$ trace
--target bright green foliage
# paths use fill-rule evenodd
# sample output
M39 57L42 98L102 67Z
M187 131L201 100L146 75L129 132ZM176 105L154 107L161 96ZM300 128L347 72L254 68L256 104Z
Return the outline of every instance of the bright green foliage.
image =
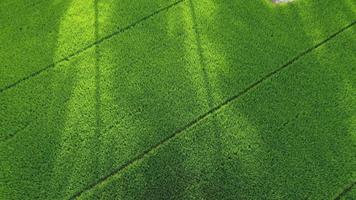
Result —
M46 0L27 1L1 0L0 6L0 199L67 199L74 196L85 199L328 199L336 197L356 180L356 75L355 71L356 63L356 4L351 0L299 0L290 4L276 5L267 0L250 1L228 0L181 0L131 1L99 0ZM354 190L342 197L348 199L356 198Z

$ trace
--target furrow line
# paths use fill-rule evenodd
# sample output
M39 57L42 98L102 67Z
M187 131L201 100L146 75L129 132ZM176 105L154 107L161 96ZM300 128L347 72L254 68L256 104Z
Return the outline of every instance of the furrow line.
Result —
M183 2L185 0L179 0L167 6L157 10L149 15L146 16L123 28L117 30L108 35L107 35L80 49L55 62L52 63L35 72L31 73L31 74L20 79L0 89L0 93L2 93L10 89L15 87L21 83L39 75L55 67L59 64L70 59L95 46L115 36L125 32L131 29L145 21L159 14L160 13L165 11Z
M345 196L348 192L350 192L353 188L354 187L356 186L356 181L355 181L342 190L342 192L335 197L335 200L341 200L341 198Z
M29 127L31 123L32 122L29 122L25 124L25 125L18 129L14 132L6 137L4 139L0 140L0 145L3 143L8 141L15 137L18 133L23 131Z

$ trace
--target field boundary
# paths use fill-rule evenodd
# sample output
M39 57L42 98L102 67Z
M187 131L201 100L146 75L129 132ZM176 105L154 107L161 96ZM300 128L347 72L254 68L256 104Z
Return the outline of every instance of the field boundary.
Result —
M340 199L353 189L356 185L356 181L355 181L349 185L345 186L347 187L343 189L342 192L337 195L334 200L342 200Z
M267 74L257 81L248 86L247 88L235 95L229 98L210 110L203 114L199 116L184 126L179 128L175 131L169 136L165 138L156 144L145 150L139 154L122 165L118 166L118 167L108 174L89 184L81 190L72 195L69 199L76 199L80 197L83 193L90 190L94 188L98 185L103 183L112 177L133 164L142 159L150 153L159 148L181 134L185 131L188 130L211 115L216 113L224 107L228 105L242 96L254 89L262 83L290 66L303 57L312 52L334 38L350 28L356 24L355 20L341 29L315 45L307 49L291 59L281 66L277 68L271 72Z
M36 124L38 119L38 113L35 113L34 119L32 121L24 123L24 125L16 130L12 133L8 134L8 136L7 136L2 139L0 139L0 145L4 144L16 137L18 135L32 125ZM62 100L62 104L66 104L70 99L71 98L66 98L63 102Z
M31 124L31 122L26 122L28 123L24 123L24 125L23 125L19 128L18 128L12 133L8 134L8 136L6 136L2 139L0 139L0 144L4 143L4 142L8 141L12 138L14 137L21 132L28 128Z
M2 93L10 89L15 87L19 84L23 82L39 75L55 67L59 64L70 59L95 46L100 44L105 41L115 36L125 32L135 27L145 21L161 13L162 12L166 11L175 6L181 3L186 0L179 0L169 5L159 9L148 15L143 17L127 26L123 28L117 30L83 47L78 50L77 50L63 58L60 59L48 65L37 71L33 72L27 76L24 77L2 88L0 88L0 93Z

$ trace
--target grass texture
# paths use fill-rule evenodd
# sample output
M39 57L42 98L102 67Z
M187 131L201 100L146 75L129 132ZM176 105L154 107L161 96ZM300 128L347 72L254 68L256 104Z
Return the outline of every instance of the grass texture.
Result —
M158 0L152 1L104 0L1 0L0 6L0 199L262 199L356 199L356 56L356 3L351 0L299 0L286 4L275 4L268 0L249 1L231 0Z

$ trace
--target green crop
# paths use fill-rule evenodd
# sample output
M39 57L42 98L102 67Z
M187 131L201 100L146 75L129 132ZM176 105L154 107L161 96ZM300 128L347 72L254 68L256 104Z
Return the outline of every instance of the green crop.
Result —
M1 0L0 8L0 199L211 199L355 199L356 183L356 5L353 0L297 0L287 4L275 4L268 0L243 1L239 0L157 0L153 1L115 0Z

